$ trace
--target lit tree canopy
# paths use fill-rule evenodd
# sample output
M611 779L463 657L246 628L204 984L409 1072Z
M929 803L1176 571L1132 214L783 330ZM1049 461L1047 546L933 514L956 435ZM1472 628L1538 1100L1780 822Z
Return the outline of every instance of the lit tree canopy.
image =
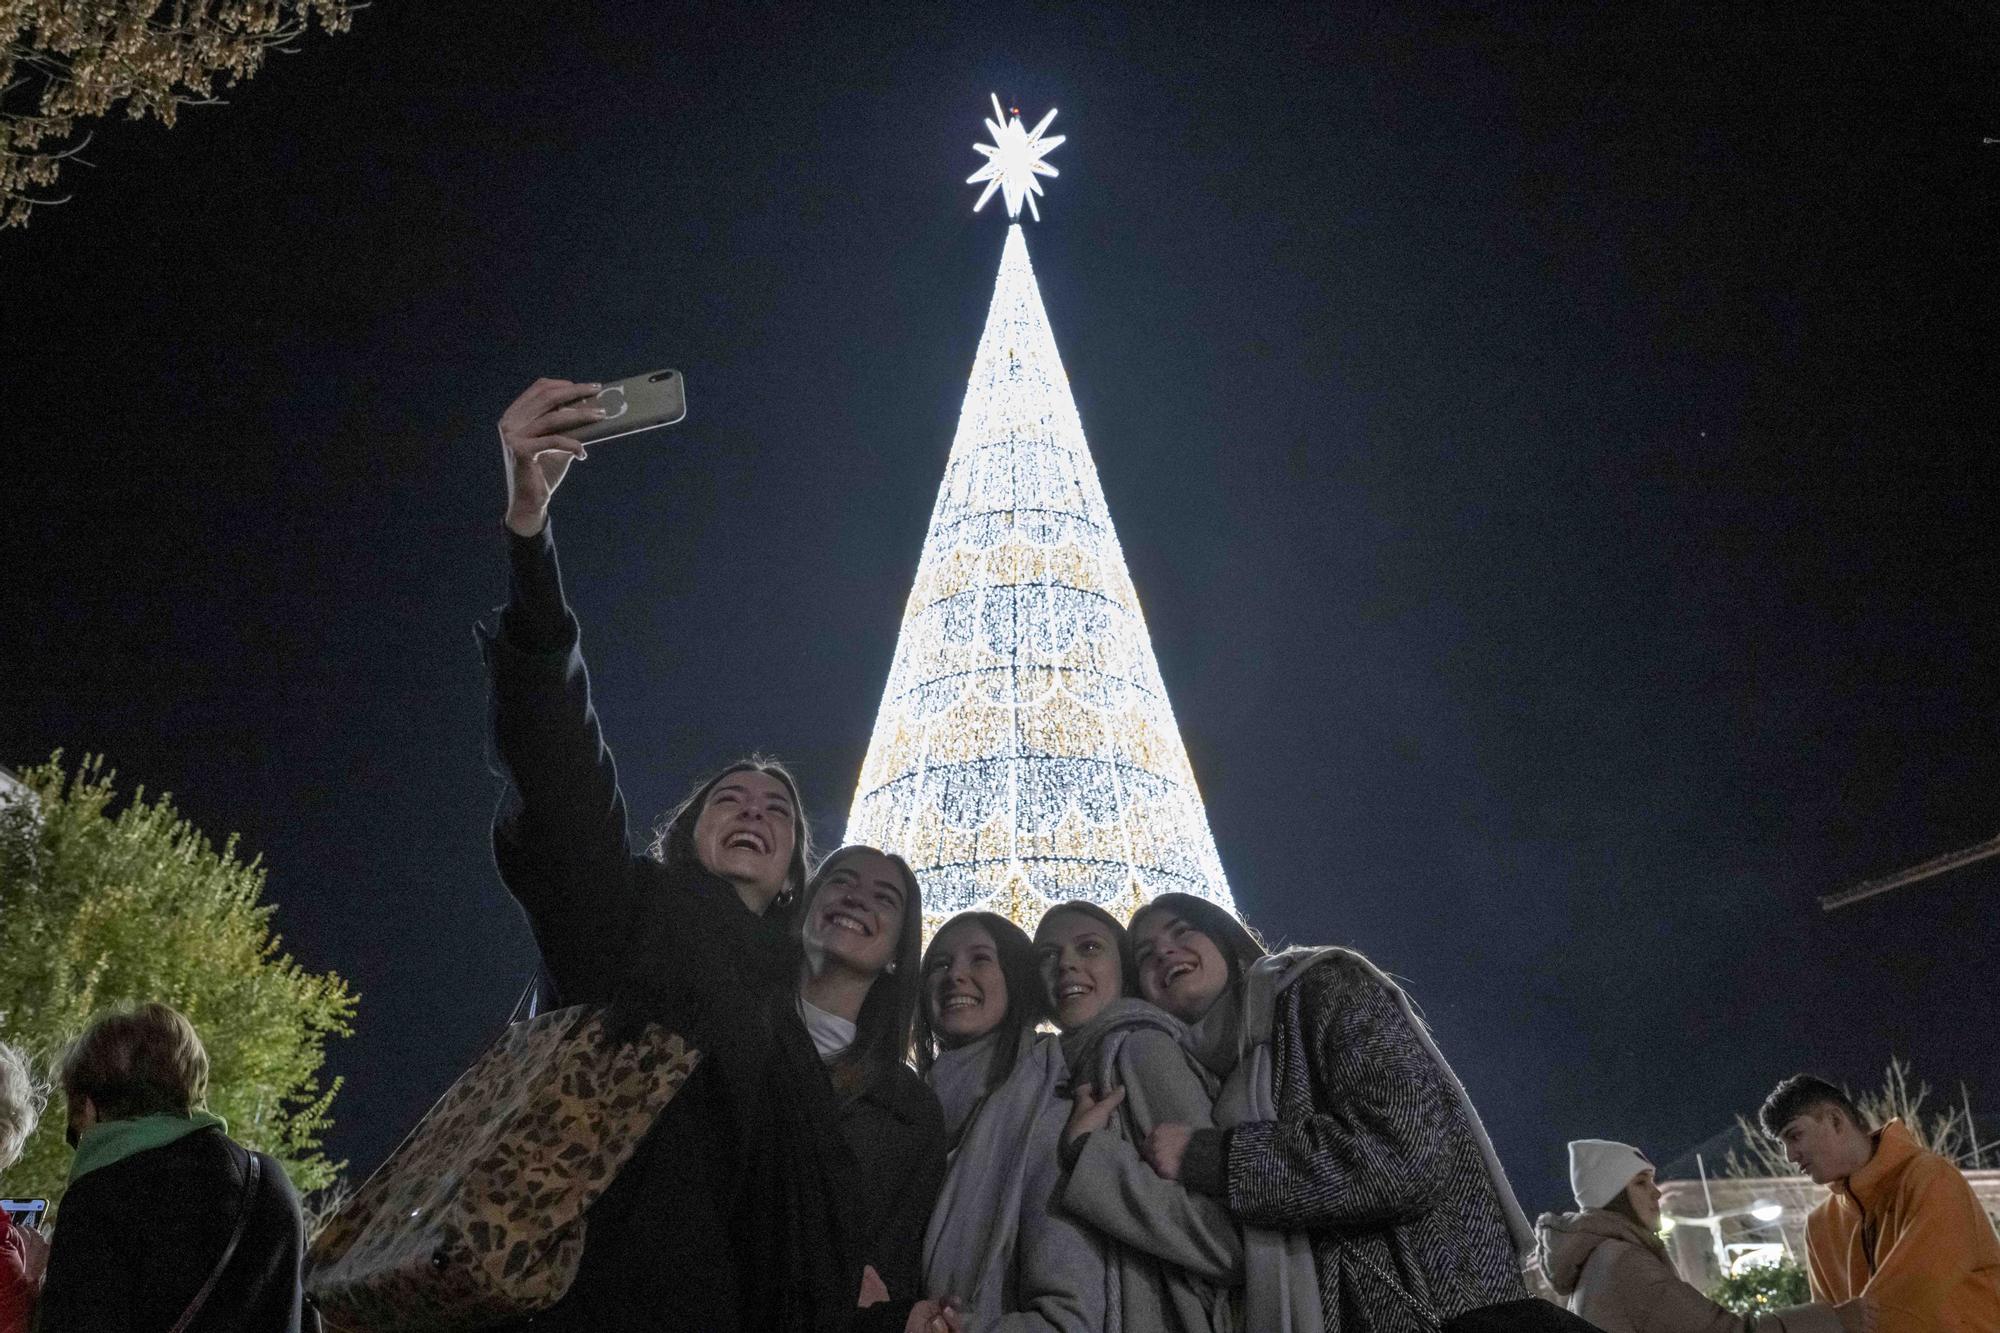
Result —
M1034 277L1019 223L1008 229L999 275L845 835L902 854L923 880L929 928L956 912L981 907L1001 912L1030 930L1049 904L1075 898L1100 903L1122 916L1162 891L1179 890L1232 906L1210 830Z
M353 7L351 0L223 0L198 4L135 0L0 0L0 228L25 224L37 203L55 202L42 193L54 184L63 162L81 146L71 141L79 124L121 107L132 120L153 116L172 126L179 105L213 101L216 86L254 75L268 52L298 37L314 14L329 32L347 28Z

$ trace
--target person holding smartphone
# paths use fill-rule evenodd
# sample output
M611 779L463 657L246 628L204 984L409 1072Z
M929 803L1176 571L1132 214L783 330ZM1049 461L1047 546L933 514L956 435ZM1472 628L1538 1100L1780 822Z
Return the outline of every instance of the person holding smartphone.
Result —
M632 852L625 800L591 698L576 618L565 601L548 514L552 494L587 449L575 434L607 419L596 385L542 378L517 397L498 421L506 473L510 601L479 634L492 686L494 740L509 786L492 834L500 876L531 922L556 1004L610 1004L615 1031L655 1021L684 1035L703 1058L615 1181L594 1206L580 1269L565 1298L533 1320L534 1329L620 1333L728 1329L813 1333L846 1329L942 1333L958 1327L953 1313L868 1280L867 1237L850 1211L865 1191L841 1131L842 1107L799 1006L800 942L792 923L808 878L809 833L796 784L782 766L754 757L728 766L702 783L665 822L645 855Z

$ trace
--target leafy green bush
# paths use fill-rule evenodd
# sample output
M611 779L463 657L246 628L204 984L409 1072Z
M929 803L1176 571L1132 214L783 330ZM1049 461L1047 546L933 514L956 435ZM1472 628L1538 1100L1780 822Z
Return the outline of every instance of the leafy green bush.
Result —
M1724 1278L1709 1290L1709 1298L1740 1315L1756 1315L1789 1306L1804 1304L1811 1300L1806 1271L1794 1260L1788 1257L1772 1263L1748 1266L1734 1276Z

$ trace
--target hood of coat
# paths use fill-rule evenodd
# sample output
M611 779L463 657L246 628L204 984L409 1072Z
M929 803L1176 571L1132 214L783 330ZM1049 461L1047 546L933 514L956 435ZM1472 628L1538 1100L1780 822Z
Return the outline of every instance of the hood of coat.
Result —
M1924 1151L1901 1119L1891 1119L1873 1135L1875 1146L1870 1160L1843 1182L1844 1188L1834 1190L1836 1197L1844 1193L1863 1211L1875 1211L1894 1191L1901 1172Z
M1629 1244L1649 1251L1663 1262L1667 1260L1664 1243L1624 1216L1601 1209L1591 1209L1578 1212L1541 1215L1536 1224L1539 1266L1559 1296L1567 1297L1577 1289L1585 1264L1605 1244Z

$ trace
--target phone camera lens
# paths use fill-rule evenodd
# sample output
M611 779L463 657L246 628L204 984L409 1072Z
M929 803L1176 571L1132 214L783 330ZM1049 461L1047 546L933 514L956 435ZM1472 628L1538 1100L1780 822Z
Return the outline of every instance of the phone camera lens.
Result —
M672 379L677 372L669 370L656 373L648 377L650 382L656 383Z

